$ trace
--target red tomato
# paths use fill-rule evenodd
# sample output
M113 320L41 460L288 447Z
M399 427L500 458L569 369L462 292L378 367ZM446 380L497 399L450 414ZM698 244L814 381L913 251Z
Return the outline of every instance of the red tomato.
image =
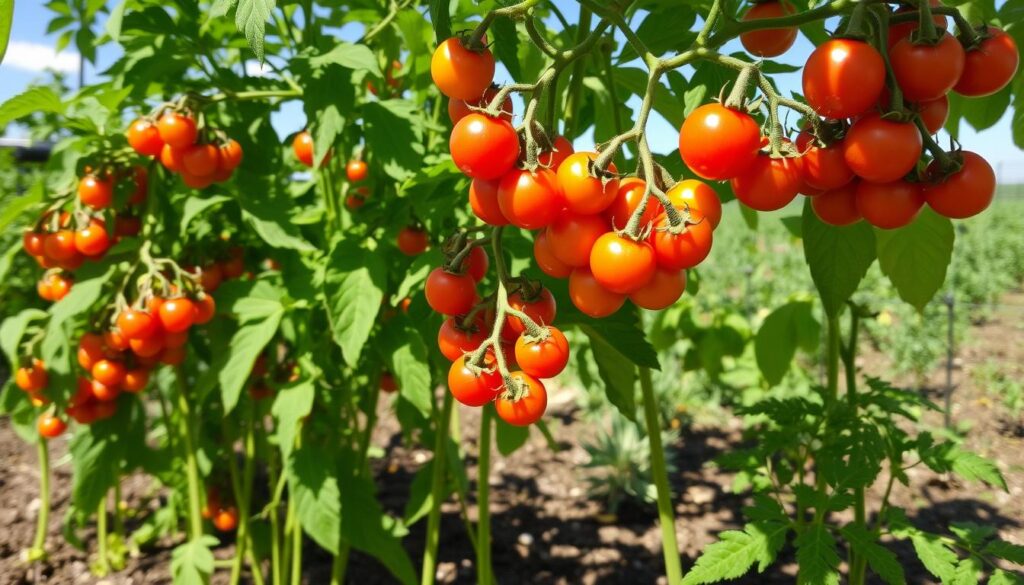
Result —
M94 209L104 209L110 206L113 200L113 191L114 187L112 179L106 178L100 178L94 175L87 175L79 181L78 188L78 197L82 203Z
M598 157L597 153L589 152L578 152L569 155L558 167L557 179L567 206L574 213L588 215L601 213L611 205L617 195L619 182L617 178L603 179L591 175L592 162ZM608 172L614 175L617 171L614 164L610 163L607 168Z
M885 84L885 63L878 51L868 43L861 40L834 38L818 46L811 54L804 67L802 83L803 93L808 104L822 116L836 119L854 117L863 113L876 104Z
M89 225L75 233L75 245L77 250L83 255L92 257L99 256L105 253L110 245L110 240L104 225L96 221L92 221Z
M132 351L135 355L141 358L155 358L164 348L164 339L162 334L146 337L129 339L129 344Z
M564 263L555 255L554 251L551 247L549 236L546 229L537 233L534 240L534 256L538 266L545 273L555 278L566 278L572 273L572 267ZM589 263L589 250L587 253L587 260Z
M44 253L44 248L45 234L31 230L26 230L23 234L23 248L30 256L42 256Z
M569 278L569 296L575 306L584 313L595 318L606 317L616 312L625 302L625 295L611 292L600 285L588 268L580 267L573 270Z
M648 241L635 241L626 236L612 231L601 236L595 243L591 251L589 266L594 277L602 287L614 293L629 294L644 286L653 278L656 267L655 251Z
M748 169L730 180L731 187L737 199L750 208L760 211L771 211L783 208L794 199L801 189L804 179L802 159L792 157L774 158L767 154L763 153L758 155Z
M569 213L564 213L552 224L546 230L546 241L550 251L560 264L571 268L589 266L591 250L600 237L610 231L609 219L602 215L577 215Z
M913 109L917 111L930 134L935 134L945 125L949 112L949 102L947 96L943 96L938 99L912 105Z
M552 143L552 151L541 152L538 157L539 164L557 172L562 163L571 155L575 152L571 143L568 139L563 136L557 136Z
M243 154L241 145L235 139L230 139L219 147L220 161L220 168L229 173L239 166L242 160Z
M158 156L163 148L164 142L160 137L158 127L147 119L137 119L130 125L126 134L129 145L139 154L146 156Z
M184 360L186 352L184 347L180 347L174 348L166 346L159 356L159 361L165 365L176 366L180 365Z
M888 52L893 72L905 98L913 102L927 101L940 98L950 91L960 78L965 66L965 54L960 42L948 33L943 32L938 43L934 45L916 44L909 38L905 38L896 43Z
M103 333L102 339L105 347L104 349L114 354L128 350L130 347L129 339L122 334L119 329L111 329Z
M438 345L442 354L451 361L455 361L467 353L475 351L488 338L488 332L483 328L482 320L478 319L468 328L462 328L460 319L455 317L448 317L443 323L438 332Z
M433 310L444 315L462 315L468 313L477 301L476 282L469 274L453 274L438 266L429 274L425 286L425 294L428 303Z
M472 101L479 100L491 84L494 75L495 61L489 49L477 51L467 49L459 39L454 37L441 42L431 58L431 76L441 93L450 98Z
M758 123L748 114L714 103L698 107L685 119L680 130L679 151L682 159L690 169L700 177L711 180L726 180L736 176L747 169L755 160L762 142Z
M742 33L740 37L741 43L748 52L761 57L776 57L786 52L795 42L797 35L797 27L783 27L779 28L770 28ZM743 21L782 17L795 13L794 7L788 3L772 0L755 3L742 17Z
M852 181L845 185L825 192L811 199L811 206L817 217L827 224L835 226L843 226L855 223L862 219L856 203L856 193L859 181Z
M795 143L798 150L802 155L801 159L803 163L803 175L805 184L815 190L832 190L847 184L853 179L854 173L846 163L843 150L842 143L835 143L825 147L819 146L811 133L805 130L798 135Z
M148 172L145 167L135 165L133 169L132 177L135 184L135 188L128 200L128 205L141 205L146 199L148 192Z
M117 326L121 333L130 340L151 337L159 331L158 322L149 313L132 309L126 309L119 314L116 321Z
M429 245L429 241L427 233L421 229L413 227L405 227L399 231L396 241L397 246L402 253L408 256L415 256L425 252Z
M498 91L497 87L491 86L484 93L483 97L478 100L470 102L459 99L450 99L448 102L448 111L449 117L453 125L456 124L463 118L474 111L471 109L470 104L474 107L482 109L487 108L492 100L496 97ZM511 123L513 120L513 104L510 94L504 101L501 106L501 113L499 117Z
M95 362L104 358L104 344L102 336L95 333L87 332L81 337L77 354L77 360L80 366L85 370L90 371Z
M178 348L183 346L187 343L189 336L188 330L174 333L165 332L164 337L164 348Z
M174 112L167 112L161 116L157 123L157 127L160 139L165 143L173 148L181 149L194 144L198 136L198 131L195 121L190 117Z
M550 324L554 321L557 309L556 302L551 292L542 287L535 298L525 299L520 290L508 296L509 306L513 309L523 312L538 325L543 326ZM508 329L515 333L521 333L526 330L526 326L518 317L508 316L505 323Z
M690 219L695 223L688 223L682 233L672 234L667 216L663 213L655 223L655 227L648 238L654 249L656 262L660 266L668 270L680 270L694 267L703 261L709 254L712 246L713 230L710 221L704 219L697 213L693 213Z
M313 154L314 144L313 139L308 131L304 130L295 135L292 145L293 151L299 161L307 167L313 167Z
M552 378L563 371L569 360L569 345L563 333L555 327L547 327L548 337L541 339L529 338L525 333L519 336L515 345L515 352L516 362L525 373L538 378Z
M999 28L989 26L987 32L989 37L982 40L978 46L966 51L963 73L953 89L962 96L979 97L991 95L1006 87L1014 77L1019 65L1019 53L1014 39Z
M114 401L120 395L121 389L119 385L107 384L95 379L91 381L91 392L94 399L101 402L107 402Z
M43 414L38 418L37 425L38 432L41 436L48 439L60 436L66 429L66 423L59 418L50 414Z
M220 151L218 147L212 144L196 144L185 148L181 159L184 172L195 177L207 177L212 175L220 168Z
M159 308L158 316L160 323L165 331L172 333L179 333L187 330L193 325L196 315L196 308L194 304L190 299L182 297L182 298L167 299Z
M911 172L915 167L922 153L923 141L915 124L887 120L875 113L870 113L857 120L849 130L843 142L844 158L848 166L859 176L871 182L882 183L896 181Z
M659 266L651 280L645 285L629 295L630 300L639 307L650 310L660 310L668 307L675 303L682 295L686 286L686 271L665 269Z
M168 170L172 172L179 173L184 171L183 157L185 152L185 148L175 148L166 143L161 151L160 158L161 164Z
M894 45L902 39L908 37L919 28L917 17L913 21L890 24L888 33L887 48L891 49ZM947 21L945 16L937 14L933 14L932 19L936 27L942 29L947 29ZM895 14L917 13L917 9L912 6L906 6L897 10ZM930 0L931 7L938 7L942 6L941 0Z
M15 373L15 382L18 387L24 391L32 393L38 392L46 387L48 383L48 375L43 361L33 357L30 366L23 366L18 368Z
M212 521L217 530L221 532L231 532L236 529L238 520L238 514L236 508L232 506L224 509L221 509L213 516Z
M604 216L615 230L623 230L644 197L646 184L644 180L634 177L630 177L621 180L615 198L612 203L604 212ZM662 204L652 197L647 203L640 221L641 226L650 225L663 210Z
M985 210L995 197L996 179L993 169L985 159L973 152L963 151L961 155L962 164L959 170L944 178L937 162L933 161L928 168L928 175L937 182L925 186L924 193L926 200L930 207L941 215L955 219L961 219L973 216Z
M122 386L122 390L132 393L137 393L143 390L148 384L150 372L145 368L137 368L126 371Z
M118 387L123 381L126 371L122 362L108 359L101 359L94 364L91 370L91 374L95 380L109 387Z
M80 255L75 246L74 232L66 229L62 229L48 235L44 241L44 251L46 256L53 260L60 262L69 261Z
M497 179L512 170L520 154L520 147L517 133L510 123L502 119L490 118L482 114L472 113L460 120L452 130L449 145L453 161L464 174L475 179Z
M474 214L482 221L490 225L497 226L507 225L509 222L502 212L498 200L498 192L499 180L490 180L474 179L471 183L469 193L469 201Z
M894 229L908 225L915 219L924 203L924 196L920 185L900 179L889 183L877 183L862 181L858 184L855 195L857 209L864 219L876 227L884 229Z
M698 212L710 222L712 229L717 228L720 222L722 214L721 202L714 190L706 184L700 181L692 179L685 179L677 183L665 193L673 205L680 210L687 209ZM659 214L663 212L662 207L658 205Z
M501 390L502 384L502 378L493 365L493 359L489 360L484 369L478 373L470 368L466 363L466 356L459 356L451 365L448 376L448 384L454 398L459 402L468 406L482 406L495 399Z
M552 223L563 209L564 201L554 172L544 168L539 168L534 172L518 169L511 169L501 180L498 188L497 199L501 213L511 224L524 229L539 229Z
M475 281L480 282L485 276L488 270L489 264L489 259L487 254L483 247L479 246L474 246L464 261L466 273L470 275Z
M366 179L368 175L368 167L365 161L357 160L352 160L347 163L346 168L346 175L349 181L354 182L358 182Z
M547 408L547 394L544 385L537 379L521 371L510 373L513 382L523 388L523 392L517 400L513 400L504 393L496 399L495 406L496 412L501 419L514 426L527 426L534 423L541 418Z

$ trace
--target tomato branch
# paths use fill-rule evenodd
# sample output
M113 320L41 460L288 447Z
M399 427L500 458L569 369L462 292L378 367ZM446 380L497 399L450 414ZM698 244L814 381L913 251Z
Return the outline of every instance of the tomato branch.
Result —
M834 0L834 1L814 9L782 17L757 19L744 21L729 20L721 26L718 32L710 36L706 43L707 47L716 48L746 32L768 29L780 28L797 26L818 20L823 20L841 14L847 8L853 4L853 0Z
M485 15L480 23L471 34L467 42L467 47L477 47L481 44L483 37L493 20L498 16L513 17L524 15L532 8L541 2L538 0L526 0L521 3L491 10Z

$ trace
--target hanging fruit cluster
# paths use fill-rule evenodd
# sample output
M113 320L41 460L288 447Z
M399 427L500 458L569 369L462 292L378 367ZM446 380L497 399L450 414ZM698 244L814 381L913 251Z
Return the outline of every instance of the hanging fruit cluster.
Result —
M228 181L241 162L243 153L240 143L221 132L211 129L199 123L188 111L172 109L162 113L159 117L153 116L138 119L131 124L127 132L127 139L132 148L140 155L157 158L168 171L179 174L186 186L197 189L204 189L212 184Z

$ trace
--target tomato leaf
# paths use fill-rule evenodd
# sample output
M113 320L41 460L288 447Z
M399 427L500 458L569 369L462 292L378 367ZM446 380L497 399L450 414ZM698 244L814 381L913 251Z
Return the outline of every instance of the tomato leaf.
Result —
M49 87L34 87L12 97L0 105L0 127L5 126L12 121L36 112L55 113L64 113L66 106L59 96Z
M347 69L367 71L377 77L383 76L376 58L372 51L365 45L342 42L329 51L320 55L310 58L310 64L314 67L323 67L330 64L336 64Z
M429 5L430 20L433 24L436 39L438 43L451 37L451 2L448 0L430 0Z
M926 207L909 226L893 230L876 230L877 253L880 268L896 288L900 297L921 312L942 286L952 257L955 234L952 222Z
M119 400L117 411L112 418L96 422L76 432L69 445L73 470L72 499L76 507L81 510L94 510L123 473L122 464L130 444L145 445L145 426L140 414L141 408L133 407L131 396L122 396Z
M694 585L717 582L742 576L751 570L755 562L758 564L758 573L763 572L775 559L779 551L785 543L785 538L788 528L786 524L779 522L758 521L745 526L743 530L731 530L720 533L718 541L705 548L693 567L683 580L681 585Z
M611 345L604 335L589 326L580 327L589 336L593 361L596 366L599 377L609 401L617 408L622 415L631 420L636 420L636 368L630 360Z
M282 454L285 459L289 458L293 449L300 420L310 413L313 405L315 390L314 384L309 380L301 380L278 390L271 411L276 421L276 435Z
M510 455L524 445L529 438L530 431L528 427L513 426L498 417L496 420L496 444L499 452L504 456Z
M416 105L412 101L400 100L387 100L376 102L368 102L362 106L367 142L387 174L396 180L401 181L411 178L422 165L424 150L422 142L423 132L422 121Z
M292 452L286 467L290 495L294 498L297 516L301 525L307 534L322 547L333 554L337 554L340 546L342 514L341 491L339 487L337 466L333 455L327 447L309 441ZM350 488L346 483L346 491Z
M403 513L403 521L406 526L411 526L427 515L434 504L431 490L431 486L434 464L433 459L421 466L414 476L410 486Z
M953 578L958 556L942 540L931 534L916 532L911 535L911 542L918 557L926 569L944 583L950 582Z
M180 225L181 232L186 232L191 221L207 210L220 204L232 200L232 198L222 195L215 195L210 197L190 196L184 203Z
M358 362L364 346L375 323L387 283L387 270L380 255L362 248L356 240L337 240L329 255L323 283L324 298L334 340L341 347L346 363L353 366Z
M796 539L798 570L797 583L809 585L839 585L839 575L838 571L839 559L836 548L836 543L828 528L819 522L809 525Z
M810 268L812 278L819 293L826 313L831 316L839 316L845 303L856 290L867 271L876 258L875 235L870 225L864 222L842 227L829 226L818 219L807 200L804 205L802 232L805 259Z
M238 402L242 389L248 381L254 364L257 358L276 333L284 313L284 308L278 303L278 309L261 319L248 321L238 329L232 337L226 352L226 361L216 374L221 391L221 399L226 412L232 411Z
M432 391L430 370L428 366L426 345L419 331L408 325L404 325L396 320L385 331L382 336L385 359L398 384L400 397L409 403L424 417L429 417L431 413Z
M515 21L511 19L498 18L494 21L488 31L494 36L492 45L497 58L507 69L513 80L523 80L518 52L519 38Z
M417 256L406 271L404 278L399 285L395 292L391 297L391 304L396 305L421 287L434 267L439 266L443 261L441 251L435 248L432 248L426 252Z
M857 554L865 559L873 571L887 583L891 585L903 585L906 581L902 566L894 553L877 543L877 537L861 526L850 524L841 529L841 533L846 541Z
M758 366L769 385L774 386L781 382L789 368L798 346L812 351L817 348L820 331L820 326L813 316L811 303L804 301L793 301L778 308L766 317L758 331L755 340L755 354Z
M316 251L315 247L301 236L297 227L286 221L286 214L293 203L282 197L270 198L266 196L267 186L260 181L246 181L244 189L239 190L238 202L242 209L242 217L259 235L266 243L274 247L287 248L305 252Z
M218 541L214 536L205 535L198 538L185 542L174 549L172 553L171 566L171 571L174 578L174 583L178 585L205 585L214 571L215 561L211 548L217 546Z
M21 353L18 348L29 324L33 321L46 318L47 313L38 309L29 308L5 319L0 326L0 347L7 358L10 365L9 371L13 372L18 366Z
M0 63L2 63L4 57L8 46L12 26L14 5L14 0L0 0Z
M271 16L276 4L276 0L237 0L235 19L236 25L239 31L245 33L247 42L261 64L264 59L264 48L265 26L267 21Z

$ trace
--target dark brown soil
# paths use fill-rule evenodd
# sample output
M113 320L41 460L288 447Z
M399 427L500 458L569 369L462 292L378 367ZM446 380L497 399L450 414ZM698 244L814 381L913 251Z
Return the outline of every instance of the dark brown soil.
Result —
M663 583L660 536L654 508L624 506L616 518L609 517L601 504L587 498L582 466L588 456L578 443L589 427L577 421L571 388L554 393L548 421L561 450L553 452L539 432L534 432L526 446L509 457L494 456L491 476L494 572L501 583L606 584ZM1013 417L970 374L993 359L1009 379L1024 380L1024 318L1012 306L972 329L969 344L962 350L954 376L958 386L953 400L955 421L970 425L968 447L998 461L1009 485L1009 494L940 477L921 466L909 470L910 487L895 486L893 504L906 508L912 521L923 527L941 531L952 521L973 521L997 525L1003 538L1024 545L1024 421ZM55 470L48 561L44 566L28 567L21 557L34 532L38 482L35 451L18 440L5 419L0 424L0 585L28 583L106 583L112 585L169 583L170 542L128 560L128 568L102 580L89 574L89 555L66 544L60 533L70 487L70 476L60 440L53 447ZM697 426L685 429L676 451L676 474L672 477L676 525L684 567L689 567L702 549L715 540L717 532L739 526L745 499L730 492L732 476L706 464L717 455L741 442L739 421L730 418L713 427ZM426 450L404 446L393 422L383 424L375 436L375 444L385 447L385 457L377 462L381 500L390 512L401 515L413 474L430 456ZM475 583L472 552L456 502L450 500L443 509L438 576L442 583ZM362 585L394 582L372 558L354 552L349 567L349 582ZM475 478L477 411L462 408L459 413L469 475ZM310 543L305 556L305 582L318 585L329 581L330 559ZM768 574L748 578L742 583L793 583L795 568L791 560L777 564ZM899 551L910 583L933 583L909 550ZM413 526L405 545L417 564L422 555L425 520ZM136 505L150 485L143 478L128 478L123 485L124 499ZM926 382L926 391L940 402L945 373L939 367ZM867 373L885 373L885 358L869 354L862 365ZM876 510L884 486L876 485L870 494L869 510ZM1024 306L1024 293L1009 296L1007 304ZM232 552L230 544L217 550L217 558L229 558ZM942 417L929 414L925 424L942 426ZM214 583L227 583L226 571L218 571ZM470 520L475 520L475 507L470 503ZM91 534L83 539L92 550Z

